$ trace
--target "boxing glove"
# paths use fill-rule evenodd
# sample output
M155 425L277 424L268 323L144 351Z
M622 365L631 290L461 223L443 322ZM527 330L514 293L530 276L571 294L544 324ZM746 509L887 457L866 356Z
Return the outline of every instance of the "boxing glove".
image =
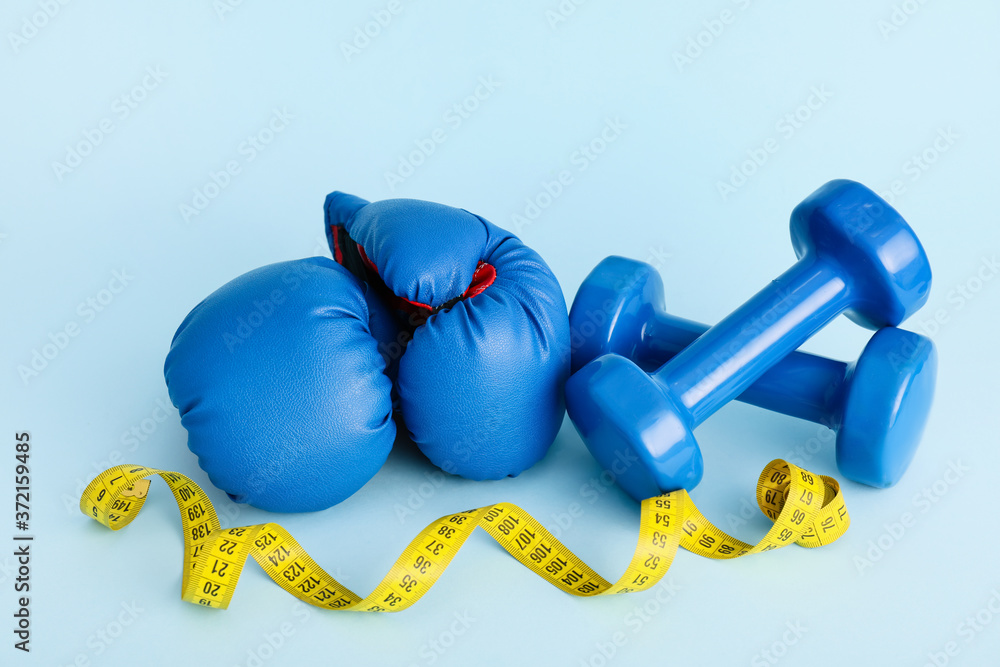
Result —
M349 497L371 478L383 464L393 444L396 428L392 418L390 374L394 371L379 352L379 340L391 342L397 337L395 320L368 286L330 259L318 257L269 265L242 275L211 294L190 312L175 334L163 369L169 394L189 435L187 444L212 482L235 500L269 511L292 512L322 510Z
M558 282L541 257L510 233L465 210L423 201L397 199L373 203L336 191L326 198L326 234L336 262L347 268L395 314L399 329L396 340L386 341L387 355L399 364L396 384L402 420L421 452L445 471L476 480L517 475L544 457L561 424L564 410L562 389L569 372L569 329L566 305Z

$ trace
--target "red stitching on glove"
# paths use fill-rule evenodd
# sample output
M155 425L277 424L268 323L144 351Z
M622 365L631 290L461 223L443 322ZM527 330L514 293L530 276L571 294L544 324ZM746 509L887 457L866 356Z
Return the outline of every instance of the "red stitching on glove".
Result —
M395 307L405 312L418 315L424 320L431 315L446 307L450 307L454 302L471 298L480 294L493 284L496 278L496 270L494 266L484 261L480 261L474 273L469 287L458 297L437 308L396 295ZM370 260L361 244L356 244L364 264L377 275L380 275L377 266Z
M332 231L334 258L337 263L343 265L343 259L339 241L339 236L340 226L336 225L330 225Z
M480 261L473 275L472 281L467 289L459 299L473 298L484 291L496 280L496 270L494 266L484 261Z

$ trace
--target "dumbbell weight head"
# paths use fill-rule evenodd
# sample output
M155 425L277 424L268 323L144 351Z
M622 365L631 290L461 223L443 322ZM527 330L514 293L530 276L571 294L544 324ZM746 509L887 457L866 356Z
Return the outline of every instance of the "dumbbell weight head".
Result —
M790 228L793 246L798 257L820 256L839 264L863 296L845 311L846 315L860 325L873 329L897 325L926 303L931 281L931 270L922 245L908 224L892 207L864 185L848 180L834 180L824 185L794 208Z
M646 263L615 256L603 259L591 272L578 289L570 311L571 343L571 368L574 373L588 362L604 354L617 354L640 363L639 358L643 356L644 328L661 312L664 301L662 280L654 268ZM700 332L690 339L696 339Z
M838 468L844 476L854 481L881 488L892 486L901 478L913 458L926 423L933 397L936 379L937 353L932 341L913 332L887 327L875 333L857 362L849 368L840 409L840 422L832 425L838 431L836 454Z
M674 396L650 382L648 374L626 358L615 354L607 354L592 361L570 377L566 385L567 406L570 417L594 458L630 496L638 500L653 497L667 490L692 489L701 481L703 474L703 458L689 423L683 417L685 406L676 404Z

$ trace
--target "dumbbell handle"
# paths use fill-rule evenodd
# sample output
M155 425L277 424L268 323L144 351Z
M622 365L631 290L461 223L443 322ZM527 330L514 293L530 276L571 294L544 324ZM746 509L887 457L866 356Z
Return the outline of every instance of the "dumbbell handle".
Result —
M836 428L840 422L844 386L847 380L850 364L802 352L792 352L765 373L739 396L738 400L783 414ZM641 337L633 351L633 361L646 370L653 370L660 367L690 345L708 330L709 326L667 314L657 313L643 326Z
M817 331L851 306L855 298L839 267L824 256L807 255L718 324L710 329L651 375L654 381L666 387L689 411L692 427L697 426L730 400L740 395L780 360L794 351Z

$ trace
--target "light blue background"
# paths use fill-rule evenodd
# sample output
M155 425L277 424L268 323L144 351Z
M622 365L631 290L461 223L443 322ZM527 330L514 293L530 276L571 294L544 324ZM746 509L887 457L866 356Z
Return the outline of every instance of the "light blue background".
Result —
M402 2L390 22L356 54L342 50L387 3L244 2L221 14L213 1L69 3L23 43L12 39L40 9L34 0L8 0L0 14L2 90L0 162L0 267L3 309L0 486L3 545L12 531L13 433L29 429L33 440L33 651L29 657L11 649L12 560L0 554L0 663L70 665L80 654L93 665L149 663L194 664L245 665L269 633L293 630L267 664L500 664L602 664L596 644L627 637L608 664L757 664L792 622L806 629L781 664L921 664L955 641L950 664L979 665L996 660L1000 617L974 632L959 624L986 607L1000 581L996 568L997 342L999 282L990 263L1000 248L996 212L1000 4L983 0L656 3L589 0L552 25L552 2ZM211 612L180 601L182 542L175 505L159 481L141 517L128 530L113 534L76 511L79 488L118 454L128 461L183 472L204 484L223 512L236 513L198 468L174 410L159 424L158 401L167 401L161 366L176 325L202 297L240 273L267 263L323 253L321 205L327 192L339 188L372 199L415 197L467 208L520 235L549 261L570 300L589 269L610 252L659 264L673 313L706 322L718 320L793 262L786 221L793 206L824 181L851 177L884 192L898 180L895 202L925 243L936 277L930 302L907 326L933 336L941 355L940 387L923 445L903 482L884 492L844 483L853 527L838 544L812 552L795 547L734 562L712 562L682 551L669 575L677 590L662 606L654 593L592 600L567 597L526 571L483 534L474 536L434 590L409 612L387 616L292 611L295 601L250 565L229 611ZM369 593L416 531L442 514L503 500L518 503L551 527L573 502L585 509L562 534L565 542L609 579L621 574L635 545L638 507L614 487L592 499L580 490L600 473L568 421L546 459L518 478L485 484L438 477L428 462L403 450L356 496L326 512L279 518L322 564L360 594ZM698 430L708 472L693 496L707 517L754 542L769 524L757 513L735 522L764 464L826 434L817 426L734 403ZM841 318L805 347L841 359L855 358L870 334ZM179 208L233 159L242 170L200 214L185 222ZM439 127L447 138L410 176L390 190L385 174ZM80 330L38 376L22 381L17 369L71 322ZM717 185L770 138L779 149L725 200ZM61 180L52 166L107 118L114 129ZM564 169L574 180L527 226L512 220ZM294 117L252 161L239 146L268 125L275 108ZM475 92L481 76L500 83L460 125L446 111ZM581 162L578 149L599 135L609 118L626 126L595 160ZM93 640L132 601L143 611L109 647ZM117 269L133 277L93 318L80 304L99 297ZM166 75L126 116L119 98L141 85L148 66ZM806 102L815 86L828 97L792 132L779 122ZM805 463L814 472L837 475L831 446ZM230 526L276 518L244 506ZM397 513L422 486L427 499L410 517ZM891 547L870 568L859 564L878 540ZM888 531L908 511L915 521L898 539ZM475 620L458 636L450 635L456 612ZM955 460L970 468L950 484L942 480ZM704 45L689 64L675 58L700 39ZM146 426L145 442L122 439L130 429ZM911 158L926 151L934 162L921 169ZM918 499L938 482L934 503ZM639 623L633 608L656 610ZM436 654L430 640L453 644Z

